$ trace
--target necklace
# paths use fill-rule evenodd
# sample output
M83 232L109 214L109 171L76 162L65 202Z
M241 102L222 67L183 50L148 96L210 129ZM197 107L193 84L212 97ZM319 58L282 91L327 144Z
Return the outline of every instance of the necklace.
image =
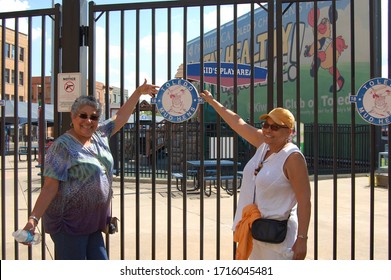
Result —
M287 143L284 144L284 145L280 147L277 151L267 156L267 155L270 150L270 146L268 146L268 150L267 148L266 152L262 158L259 162L257 167L255 168L254 172L254 176L258 176L257 175L263 167L264 163L266 163L270 157L271 156L278 153L285 147Z

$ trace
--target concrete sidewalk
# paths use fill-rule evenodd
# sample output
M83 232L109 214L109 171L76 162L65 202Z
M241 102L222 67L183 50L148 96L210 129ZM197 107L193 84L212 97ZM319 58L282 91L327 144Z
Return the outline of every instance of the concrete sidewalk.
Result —
M115 216L121 217L120 207L123 206L124 228L120 228L120 232L110 236L109 248L111 260L121 260L121 238L123 237L124 259L132 260L136 259L136 228L137 214L139 214L139 258L143 260L157 259L162 260L170 259L177 260L187 259L194 260L204 259L209 260L221 259L230 261L233 257L233 238L231 227L233 218L234 198L223 191L212 187L212 195L208 197L189 192L185 198L177 189L173 180L170 197L168 194L166 182L158 182L155 187L149 182L142 181L137 195L135 183L126 181L122 190L118 181L113 184L114 193L113 210ZM317 259L333 260L333 232L336 232L336 259L351 260L352 187L350 178L339 178L335 186L332 178L319 180L316 185L312 180L312 206L317 208ZM26 161L18 161L15 168L14 157L7 155L5 173L5 210L5 232L6 244L1 244L1 247L6 246L6 259L15 259L15 245L11 234L14 229L15 211L15 193L17 193L17 215L19 229L25 225L27 214L27 194L28 170ZM357 177L355 184L355 259L370 259L370 204L371 190L368 176ZM374 188L374 259L386 260L388 256L387 248L388 232L388 188ZM315 259L314 231L315 213L313 209L309 233L307 259ZM33 161L31 169L33 197L34 203L40 190L41 178L36 174L41 170L35 167L37 163ZM45 250L47 259L53 259L53 245L50 236L46 234ZM19 259L27 259L27 247L19 245ZM33 259L41 259L41 246L33 246ZM19 179L14 190L15 178ZM332 227L335 218L337 228ZM155 241L151 241L154 233ZM153 245L155 248L153 256Z

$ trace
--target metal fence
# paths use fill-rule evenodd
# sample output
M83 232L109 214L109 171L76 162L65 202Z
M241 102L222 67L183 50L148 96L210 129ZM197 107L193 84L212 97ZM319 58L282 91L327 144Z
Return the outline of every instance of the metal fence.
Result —
M200 134L201 129L199 121L188 123L186 128L188 136L186 141L187 153L183 149L183 142L174 137L172 145L179 143L172 153L168 155L169 135L182 135L184 127L177 125L169 126L165 120L157 125L156 134L159 145L155 149L156 168L155 173L158 178L167 178L169 159L172 159L173 173L183 170L181 164L183 160L179 155L187 154L187 160L200 159L199 149L200 143L204 143L204 156L205 160L217 158L217 141L220 140L220 159L234 159L234 131L223 122L218 129L216 123L204 123L204 135ZM338 158L334 160L332 156L333 152L333 125L322 125L318 127L320 137L318 163L318 173L322 175L332 175L335 163L339 174L349 174L353 167L357 173L370 173L370 150L361 147L369 147L370 125L357 125L354 137L357 144L355 154L355 164L351 164L352 151L346 148L351 145L352 129L351 125L337 125ZM124 177L136 177L135 161L136 155L136 141L140 142L140 176L149 178L152 174L152 152L153 140L151 132L153 128L150 123L141 126L137 135L136 128L124 128L125 145L124 152ZM304 126L303 152L307 162L309 173L314 174L314 127L311 123ZM241 170L252 155L251 146L244 139L239 138L236 149L238 154L237 160ZM113 154L117 154L117 170L121 163L117 145L112 145ZM221 131L220 137L216 137L216 131ZM254 126L261 127L260 123Z
M266 85L257 86L253 77L250 84L240 88L236 73L232 87L228 90L218 81L215 90L216 99L222 100L224 92L230 97L223 102L237 112L239 99L247 97L249 123L257 125L257 115L274 107L292 104L299 124L304 116L300 107L304 91L311 92L313 122L306 122L304 128L297 127L297 142L302 142L310 173L313 190L313 213L310 228L309 258L316 259L360 258L369 259L390 259L390 225L385 226L390 216L389 203L390 191L375 187L378 153L389 140L380 140L380 130L370 125L362 125L356 120L354 105L348 105L348 121L340 123L338 110L340 79L335 72L327 78L327 89L331 90L326 100L320 93L318 72L310 69L314 75L309 82L300 79L302 53L305 49L301 44L300 17L295 18L296 25L289 60L294 62L294 68L285 68L287 56L282 54L283 22L285 12L291 13L309 5L316 6L327 2L334 8L339 1L270 1L260 3L250 0L211 1L171 1L100 5L90 1L88 27L77 26L76 52L69 56L72 41L63 39L69 31L68 27L80 23L68 14L62 17L64 33L60 34L60 4L53 9L0 14L2 29L1 99L5 99L5 21L28 19L28 34L32 34L32 20L42 19L42 40L39 45L42 55L42 64L33 66L40 68L43 88L48 54L45 43L46 20L53 21L54 45L54 75L53 88L57 87L56 73L69 71L70 57L88 58L88 94L95 95L96 61L103 62L104 84L109 85L114 74L120 77L121 104L125 101L125 65L133 65L135 69L134 86L140 84L140 73L145 57L140 57L141 41L141 25L150 25L148 45L151 49L149 72L153 83L157 82L156 64L163 63L166 69L164 80L170 80L178 66L172 64L172 48L179 45L183 52L181 60L183 65L190 63L188 29L195 27L188 15L194 8L197 12L197 27L200 31L197 49L200 63L208 58L220 64L224 59L217 50L204 57L204 49L213 41L220 50L223 31L221 27L222 9L228 5L232 8L232 47L226 49L233 63L238 62L239 48L238 39L243 30L237 28L239 5L250 5L248 16L253 22L256 8L267 11L267 31L259 37L250 36L250 46L257 40L267 55L261 63L269 65ZM187 161L194 159L204 160L231 158L235 163L231 170L235 177L255 151L218 118L208 122L210 114L205 106L200 106L198 115L190 121L178 124L166 122L156 123L156 106L152 105L152 123L142 123L139 107L136 108L135 121L111 139L111 145L116 161L116 176L114 184L114 211L120 219L120 233L106 238L111 259L232 259L235 252L230 226L237 206L240 181L234 180L231 194L226 193L221 182L214 182L210 198L203 194L208 185L201 180L199 192L178 191L175 187L176 182L173 173L184 172L185 186L193 184L191 177L187 177ZM19 142L14 142L14 149L1 150L1 189L2 259L53 259L53 245L43 228L39 228L44 237L41 247L27 248L16 243L11 236L12 231L23 226L43 182L40 176L43 166L34 160L34 143L27 132L26 143L26 160L19 160ZM351 53L345 57L350 69L346 66L345 86L349 92L356 92L356 31L353 23L360 18L368 19L368 29L379 33L375 11L379 11L379 1L366 1L369 10L361 9L365 16L357 16L356 1L349 1ZM378 44L372 33L366 40L370 46L368 78L379 75ZM205 42L205 10L211 7L216 9L213 19L216 23L215 40ZM110 39L114 32L119 35L118 54L121 64L115 72L110 66L111 60ZM158 54L157 50L163 43L157 40L157 19L162 16L165 20L166 54ZM55 136L68 126L67 113L54 113ZM325 100L332 105L328 117L333 120L326 125L320 118L321 103ZM295 85L295 92L287 97L286 89L287 77L294 72L298 73ZM253 68L261 55L250 47L246 62ZM106 86L104 95L106 116L110 115L110 87ZM171 29L174 24L182 27L181 40L173 39ZM105 53L96 53L96 38L104 38ZM1 147L5 147L5 117L1 115ZM63 3L64 13L69 13L77 1L69 0ZM261 111L255 104L256 97L263 94L266 98ZM124 44L133 46L134 56L127 56ZM26 130L31 132L34 121L29 113ZM38 141L43 152L45 138L41 129ZM32 85L28 79L28 102L32 103ZM79 38L89 53L79 53ZM328 174L332 179L326 183L321 178L321 174ZM365 183L358 181L359 173L366 173ZM335 37L337 16L331 17ZM205 82L201 74L200 81L195 84L200 89ZM343 173L349 174L348 182L340 180ZM180 21L172 16L174 11L180 11ZM110 25L112 17L119 21L119 25ZM60 68L61 51L66 54ZM254 28L249 24L249 33L254 35ZM33 49L33 41L28 41L29 50ZM18 127L18 119L14 118L13 125ZM244 87L248 95L239 94ZM57 112L57 95L53 102ZM267 38L267 44L262 45L262 38ZM15 87L15 96L19 95L19 88ZM188 77L184 66L182 76ZM105 23L96 30L101 20ZM129 18L133 24L124 24ZM335 55L331 64L337 64ZM19 138L19 129L13 134ZM286 103L287 98L296 102ZM329 196L322 196L327 189ZM18 46L17 34L14 45ZM362 207L363 200L369 201ZM40 109L45 113L45 105Z

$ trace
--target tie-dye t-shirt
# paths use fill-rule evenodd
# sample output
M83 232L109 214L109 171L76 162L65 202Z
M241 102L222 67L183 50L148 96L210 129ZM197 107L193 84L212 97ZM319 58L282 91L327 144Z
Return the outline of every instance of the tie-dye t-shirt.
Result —
M105 228L107 222L107 218L110 214L110 203L112 196L112 186L113 158L109 146L109 138L114 127L114 122L111 118L104 122L100 123L96 131L92 136L91 143L88 147L83 147L81 143L69 133L65 133L55 140L48 150L45 159L44 172L44 176L59 180L59 189L57 194L46 211L43 217L43 222L46 232L51 234L63 231L69 234L76 235L89 234Z

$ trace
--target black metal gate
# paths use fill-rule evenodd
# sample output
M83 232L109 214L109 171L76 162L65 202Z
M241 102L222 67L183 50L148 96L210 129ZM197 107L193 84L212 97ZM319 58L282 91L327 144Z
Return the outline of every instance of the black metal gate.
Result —
M356 114L354 105L345 100L370 78L380 76L380 1L264 1L171 1L100 5L90 2L88 6L88 24L74 19L73 8L81 2L74 0L63 4L47 10L0 14L2 28L1 99L6 99L8 82L7 69L15 70L14 82L19 80L21 63L19 20L26 17L29 28L27 34L33 34L32 23L39 17L42 21L41 43L42 65L33 65L31 55L34 44L28 35L27 82L25 100L30 105L46 97L57 88L57 72L82 72L86 70L71 65L70 58L88 59L88 94L97 96L105 106L105 116L109 116L147 75L149 82L157 84L179 77L191 80L198 90L208 87L225 106L239 113L252 124L259 125L258 116L276 106L287 107L295 113L297 123L295 140L305 154L311 176L313 210L307 259L390 259L390 191L380 185L388 185L388 169L381 156L388 155L388 126L381 128L363 122ZM111 145L116 162L116 176L114 184L114 214L120 218L120 233L106 237L110 259L233 259L235 249L230 228L240 190L240 172L254 151L205 105L200 105L196 116L187 122L177 124L158 120L156 106L152 103L148 122L143 119L144 113L138 105L133 121L112 138ZM58 96L54 93L49 100L44 99L39 110L42 117L53 103L53 128L43 130L47 123L41 123L38 139L31 134L36 121L29 106L28 117L23 129L14 129L10 148L1 148L2 259L52 259L53 245L47 235L41 247L27 248L14 242L10 233L24 224L43 179L39 176L42 166L34 161L34 152L43 161L47 133L56 137L65 130L69 122L67 113L57 113ZM205 161L212 158L233 160L231 181L198 181L197 189L188 161L195 160ZM53 24L51 28L54 44L51 87L47 87L46 57L50 51L46 48L45 37L48 18ZM212 62L217 63L216 83L210 82L205 72L194 78L187 65L197 63L202 70ZM257 68L267 68L267 75L262 82L253 74L248 83L242 83L238 70L243 65L248 65L254 74ZM5 133L7 127L21 125L17 116L8 124L2 109L1 122L1 147L6 147L9 135ZM231 85L224 84L222 62L232 63L234 71ZM12 41L7 36L6 22L16 19ZM12 67L8 65L10 57L6 57L8 45L16 46ZM32 66L41 69L40 81L34 84ZM75 29L78 33L76 43L63 40ZM13 95L16 101L21 94L21 89L14 86ZM119 102L114 102L113 87L118 89ZM40 88L40 99L35 97L34 85ZM328 27L329 37L323 35L323 24ZM16 102L14 106L16 116L21 106ZM218 164L214 172L222 172L223 166ZM316 42L325 48L311 47ZM105 85L98 90L98 83ZM20 142L20 134L25 135Z

